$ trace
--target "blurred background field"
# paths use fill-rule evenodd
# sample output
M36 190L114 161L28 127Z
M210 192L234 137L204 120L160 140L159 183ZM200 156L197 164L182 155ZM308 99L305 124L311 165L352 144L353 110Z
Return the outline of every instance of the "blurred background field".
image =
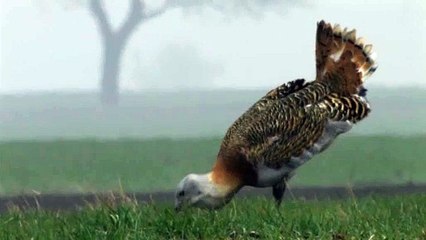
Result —
M153 191L172 190L180 179L189 172L207 172L212 166L220 144L220 138L194 139L112 140L101 141L93 140L25 141L4 143L0 145L1 160L0 177L0 195L14 195L22 193L70 193L97 192L113 190L118 191ZM426 183L424 147L426 143L426 135L397 137L393 136L356 136L342 137L328 150L309 162L299 170L291 182L291 186L344 186L378 184L386 185L412 183Z
M229 90L217 91L152 92L136 94L123 94L120 106L106 108L99 104L95 94L61 94L5 95L1 96L0 125L2 130L0 148L0 194L7 195L36 192L47 193L65 193L96 192L112 190L139 191L153 191L172 190L181 177L190 172L206 172L211 168L220 145L221 138L229 125L267 90L250 91ZM301 168L291 182L292 186L312 186L376 184L426 183L426 112L423 107L426 102L426 89L383 89L371 88L368 93L373 109L370 117L354 127L350 133L338 138L333 146Z
M95 192L123 189L127 191L151 191L172 190L181 177L190 172L206 172L212 167L220 145L221 137L232 122L266 91L253 91L229 90L223 91L152 92L141 94L123 94L122 101L119 107L102 107L94 94L54 94L14 96L2 96L0 113L3 120L0 124L2 131L0 149L0 194L5 195L38 192L44 193ZM426 144L426 112L423 105L426 101L426 89L372 89L368 92L373 110L370 117L356 126L350 133L337 139L333 146L300 169L291 182L294 186L311 186L381 184L426 183L426 157L424 153Z

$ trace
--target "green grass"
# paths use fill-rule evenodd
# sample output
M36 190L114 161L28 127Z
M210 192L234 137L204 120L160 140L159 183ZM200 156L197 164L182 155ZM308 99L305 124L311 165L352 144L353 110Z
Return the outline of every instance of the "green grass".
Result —
M374 197L333 201L286 201L279 211L270 199L266 201L264 198L237 200L232 202L222 210L216 211L211 211L192 209L176 213L169 207L160 205L127 203L116 206L111 204L93 208L87 208L78 212L51 212L32 210L28 212L14 211L0 215L0 239L254 239L258 238L263 239L426 239L426 194L387 198L383 197Z
M126 191L147 191L173 189L179 180L189 172L205 172L209 170L214 162L220 143L220 139L198 139L176 140L159 139L155 140L132 140L102 141L88 140L37 142L28 141L0 143L0 195L6 195L17 194L34 190L44 193L49 192L93 192L124 189ZM352 137L340 137L327 151L315 157L309 162L298 170L297 175L291 180L291 185L314 185L319 186L376 183L393 184L411 182L426 183L426 157L425 152L426 136L400 137L381 136L371 137Z

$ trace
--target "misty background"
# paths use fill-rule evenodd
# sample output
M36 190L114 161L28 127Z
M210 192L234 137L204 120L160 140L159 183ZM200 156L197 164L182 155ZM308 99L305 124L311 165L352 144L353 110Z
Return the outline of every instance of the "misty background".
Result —
M45 0L23 1L1 0L0 140L21 139L44 139L94 137L99 138L134 137L138 138L222 136L230 124L255 101L270 89L296 78L315 79L315 36L316 24L320 19L357 29L357 34L366 38L378 54L378 69L366 84L373 111L370 117L358 125L350 134L388 134L409 135L426 133L426 46L426 4L422 1L255 1L195 1L191 0L161 1L82 1L53 1Z

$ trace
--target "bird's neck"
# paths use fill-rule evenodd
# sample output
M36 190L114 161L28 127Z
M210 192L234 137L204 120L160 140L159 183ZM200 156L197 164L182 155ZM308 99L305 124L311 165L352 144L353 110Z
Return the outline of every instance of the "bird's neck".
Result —
M216 162L209 176L212 183L218 188L220 192L228 194L235 194L239 189L245 185L251 185L251 182L254 181L255 175L251 167L246 160L242 158L239 154L231 154L227 155L222 153L218 157Z
M213 172L208 173L209 179L209 181L212 187L210 190L211 195L217 197L226 197L231 196L235 193L241 188L241 184L240 184L234 179L229 176L223 172L216 170L211 171Z

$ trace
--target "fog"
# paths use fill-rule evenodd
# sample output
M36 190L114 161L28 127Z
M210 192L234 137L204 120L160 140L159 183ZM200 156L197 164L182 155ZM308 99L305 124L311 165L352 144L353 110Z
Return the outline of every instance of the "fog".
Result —
M23 1L2 0L1 14L0 141L14 139L56 139L60 138L187 137L222 136L229 125L255 101L273 87L297 78L313 79L315 71L314 57L316 24L320 19L357 29L358 36L364 36L377 53L379 68L366 84L373 111L370 117L361 123L351 134L386 135L402 135L425 134L426 113L424 109L426 102L426 4L422 1L316 1L242 0L238 1L216 0L206 1L176 0L169 5L164 1L73 0L53 1L45 0ZM104 3L105 19L93 12L102 10L102 6L92 3ZM128 38L122 38L122 31L127 25ZM113 77L119 68L118 81ZM134 12L130 10L138 8L144 10ZM122 60L114 62L114 57ZM118 82L119 89L114 86Z
M133 91L146 90L212 89L231 88L243 89L268 88L299 77L314 79L314 37L317 21L322 19L357 29L358 35L364 36L373 44L378 56L379 69L369 81L367 86L414 87L426 88L426 32L426 4L422 1L306 1L299 4L289 3L288 7L260 10L258 15L243 11L239 13L224 13L213 8L173 8L155 18L141 24L131 37L125 50L121 66L120 89ZM1 0L1 70L0 93L6 94L39 91L97 91L100 79L101 53L101 39L95 22L83 1L65 1L61 2L44 0L26 1ZM128 12L128 1L107 1L105 8L113 27L118 28ZM157 1L147 1L147 10L152 11L162 4Z

